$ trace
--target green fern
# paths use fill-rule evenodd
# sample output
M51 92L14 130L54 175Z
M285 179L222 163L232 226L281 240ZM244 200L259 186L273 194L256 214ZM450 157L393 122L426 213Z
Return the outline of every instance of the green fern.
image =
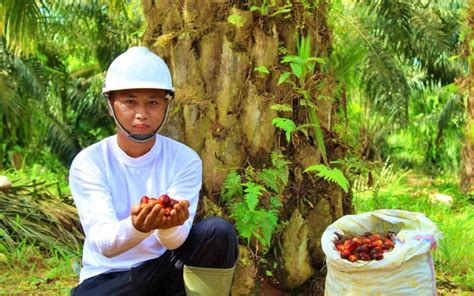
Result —
M244 191L245 193L244 198L249 209L251 211L255 210L256 207L259 201L259 198L263 189L263 187L253 182L247 182L245 185L246 187Z
M277 193L281 193L287 185L289 173L288 168L288 164L289 162L285 159L283 155L274 152L271 156L273 168L263 169L261 172L257 173L257 178L268 188L272 190Z
M253 231L253 233L257 239L261 242L263 246L267 247L270 246L271 242L272 235L277 225L278 219L278 212L274 211L258 210L253 213L254 220L259 227Z
M221 198L224 203L228 203L233 197L237 195L239 196L243 196L243 189L241 183L241 177L236 173L238 172L233 171L227 176L223 183L221 193Z
M244 173L246 182L241 183L241 178L235 171L230 173L226 178L223 184L221 192L221 197L229 210L231 218L235 221L235 225L239 235L249 243L252 238L257 239L257 245L263 247L259 250L267 251L270 247L273 234L278 225L278 209L282 207L281 194L288 183L289 172L288 167L289 161L284 156L279 153L273 152L271 156L272 167L258 170L251 166L247 167ZM260 202L263 197L265 202Z
M322 178L326 180L327 181L335 183L341 187L344 191L344 192L348 193L349 187L349 183L347 179L344 175L342 171L336 168L332 169L323 164L319 164L317 165L313 165L306 168L304 172L310 172L317 171L319 172L315 175Z
M288 143L291 142L291 136L293 132L297 131L297 127L294 121L290 119L286 118L282 118L278 117L279 118L275 118L272 120L272 124L281 129L285 131L285 133L286 139Z

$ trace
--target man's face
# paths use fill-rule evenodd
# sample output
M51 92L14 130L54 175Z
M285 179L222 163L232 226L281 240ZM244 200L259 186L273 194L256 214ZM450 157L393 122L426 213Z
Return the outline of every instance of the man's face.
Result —
M153 89L131 89L115 91L111 95L111 103L119 122L132 134L146 134L153 133L160 125L164 119L168 103L165 90Z

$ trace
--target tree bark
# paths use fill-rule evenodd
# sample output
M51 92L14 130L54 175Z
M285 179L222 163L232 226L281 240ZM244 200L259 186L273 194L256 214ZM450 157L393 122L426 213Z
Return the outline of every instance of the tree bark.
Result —
M474 0L469 1L469 6L467 16L468 28L469 32L466 39L467 54L468 58L470 71L466 78L462 81L462 85L461 89L467 94L467 98L466 111L467 115L466 130L466 139L463 147L461 153L462 164L460 177L461 189L465 192L474 192L474 72L474 44L473 46L474 38Z
M148 27L144 37L145 44L163 58L171 68L177 95L169 119L163 133L192 147L203 159L203 189L201 193L208 200L218 203L222 184L229 172L251 165L257 168L263 168L269 164L271 151L281 151L290 162L290 180L280 221L289 220L296 208L307 221L309 231L308 248L313 266L321 265L324 258L320 248L320 237L327 224L352 211L350 195L345 193L338 187L303 172L306 167L323 161L315 139L305 137L302 133L296 134L290 144L286 142L284 134L273 126L272 119L282 115L270 108L275 103L287 103L294 106L292 118L298 124L307 123L306 113L303 107L297 103L298 95L287 85L277 85L280 74L290 68L280 63L282 55L296 53L296 37L298 33L311 36L314 56L328 56L331 48L330 29L326 23L327 1L319 1L317 8L306 14L300 1L292 1L291 18L284 18L285 14L273 16L250 11L248 1L203 0L163 1L141 0ZM343 158L347 149L329 127L336 121L333 115L337 99L315 100L325 139L328 161ZM316 70L310 81L323 87L310 89L310 95L332 97L336 83L330 74L322 74L316 65ZM267 76L253 69L263 65L271 72ZM230 15L238 16L240 24L234 24L227 20ZM281 8L286 1L276 1Z

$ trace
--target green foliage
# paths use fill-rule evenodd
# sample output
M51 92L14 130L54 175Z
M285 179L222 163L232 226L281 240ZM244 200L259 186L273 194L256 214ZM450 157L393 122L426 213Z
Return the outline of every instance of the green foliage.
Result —
M324 162L327 163L327 154L319 119L317 115L315 102L316 98L312 98L310 94L311 87L308 83L315 70L316 64L324 64L327 62L323 58L312 56L312 49L310 36L301 36L296 44L297 55L285 55L280 62L283 64L289 63L291 71L282 73L278 80L278 84L289 83L296 92L300 95L299 104L305 108L307 112L307 122L303 127L310 127L313 136L316 141L318 148L321 152ZM299 129L293 121L285 120L278 118L273 121L274 125L284 130L288 143L291 138L291 133Z
M457 38L459 33L461 12L466 5L466 1L432 1L422 5L412 1L369 1L361 0L354 3L338 1L333 2L329 18L334 30L333 52L329 62L329 69L340 82L340 93L344 100L341 101L343 109L339 110L339 114L348 120L337 124L336 131L365 158L378 160L390 158L399 165L409 168L422 168L431 174L446 173L454 173L458 171L460 158L459 153L463 137L460 131L464 123L462 103L454 85L454 78L460 76L466 68L458 55L460 42ZM342 66L352 64L352 69Z
M234 25L239 28L244 26L244 22L241 16L236 14L231 14L227 19L228 22Z
M243 183L240 175L235 172L231 172L226 178L222 187L221 198L230 212L230 217L235 220L235 225L241 237L249 243L254 237L257 242L256 247L258 252L259 244L264 252L270 247L272 236L278 224L278 210L281 206L282 193L286 186L288 181L288 161L280 154L276 153L272 153L272 167L256 171L253 167L249 166L244 172L245 180Z
M230 202L232 197L237 196L235 195L242 196L243 194L243 190L241 182L241 178L239 174L236 171L229 173L223 183L221 193L221 200L225 203L226 203Z
M267 67L263 66L259 66L254 69L254 70L262 74L266 74L264 75L270 74L270 73Z
M341 187L344 191L344 192L348 193L349 189L349 182L342 171L337 168L332 168L332 169L323 164L319 164L317 165L312 165L308 167L303 171L306 172L315 172L313 171L319 172L315 175L319 177L320 177L327 181L332 182L336 184Z
M285 118L275 118L272 120L272 124L281 129L284 130L287 142L290 143L291 141L291 137L292 133L298 130L296 125L293 120Z
M0 64L5 71L1 71L0 120L2 124L0 130L0 156L17 148L29 152L30 159L36 159L44 146L66 164L84 147L112 133L114 129L114 123L108 116L103 99L100 94L103 78L103 71L114 57L133 44L138 44L143 28L143 18L139 1L97 1L91 3L82 2L72 3L65 1L22 1L21 5L13 1L7 1L0 6L1 21L0 32ZM8 166L8 160L2 157L0 167Z
M259 13L260 15L274 17L283 14L285 15L284 18L289 18L293 6L292 1L286 0L285 4L281 6L278 5L277 1L273 0L262 0L260 4L250 6L250 11L255 11Z

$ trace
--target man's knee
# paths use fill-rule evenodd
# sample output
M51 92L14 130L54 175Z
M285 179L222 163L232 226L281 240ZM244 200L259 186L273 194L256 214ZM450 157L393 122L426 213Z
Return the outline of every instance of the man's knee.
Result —
M210 217L202 221L205 234L208 236L208 239L212 240L216 243L228 244L233 245L237 243L237 239L233 225L229 222L221 218L217 217Z

